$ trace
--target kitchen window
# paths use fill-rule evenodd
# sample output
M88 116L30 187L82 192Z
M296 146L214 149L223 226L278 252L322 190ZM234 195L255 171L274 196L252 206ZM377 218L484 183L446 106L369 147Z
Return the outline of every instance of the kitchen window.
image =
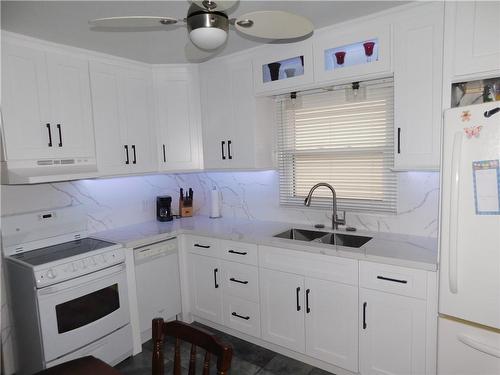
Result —
M278 144L278 161L280 177L280 204L284 206L303 206L304 199L313 185L320 182L329 183L336 189L339 209L350 211L363 211L395 213L397 197L397 175L391 171L394 161L393 106L393 79L383 79L297 93L277 98ZM321 188L315 191L311 206L319 208L331 208L331 191Z

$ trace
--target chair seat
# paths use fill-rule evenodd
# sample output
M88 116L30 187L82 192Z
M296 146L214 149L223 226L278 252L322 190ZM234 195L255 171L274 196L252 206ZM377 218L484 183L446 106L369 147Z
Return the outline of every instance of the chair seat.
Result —
M86 356L49 368L37 373L36 375L123 375L118 371L104 362L92 356Z

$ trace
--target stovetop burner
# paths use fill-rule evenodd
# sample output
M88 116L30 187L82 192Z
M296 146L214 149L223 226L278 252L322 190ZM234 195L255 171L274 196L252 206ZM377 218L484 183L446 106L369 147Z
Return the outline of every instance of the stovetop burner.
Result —
M40 265L66 258L115 245L114 243L88 237L81 239L72 241L46 247L13 255L12 257L34 266Z

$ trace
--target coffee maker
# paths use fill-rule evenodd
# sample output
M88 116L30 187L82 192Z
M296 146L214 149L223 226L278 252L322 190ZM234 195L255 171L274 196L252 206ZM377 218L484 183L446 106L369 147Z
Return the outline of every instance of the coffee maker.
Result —
M171 208L171 204L172 200L171 196L166 195L164 196L157 196L156 204L157 220L161 222L172 221L173 219Z

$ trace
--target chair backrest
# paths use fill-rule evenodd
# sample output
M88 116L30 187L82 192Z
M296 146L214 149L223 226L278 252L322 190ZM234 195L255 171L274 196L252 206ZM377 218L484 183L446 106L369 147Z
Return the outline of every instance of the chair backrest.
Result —
M210 361L213 354L217 359L217 373L220 375L226 375L231 365L232 355L232 348L221 343L216 336L202 329L193 327L180 321L164 322L161 318L153 319L152 326L153 349L152 362L152 375L164 375L164 360L163 349L165 336L175 337L174 371L174 375L181 375L180 342L185 341L191 343L191 348L189 364L189 375L195 375L196 367L196 348L199 347L205 350L202 375L209 375Z

